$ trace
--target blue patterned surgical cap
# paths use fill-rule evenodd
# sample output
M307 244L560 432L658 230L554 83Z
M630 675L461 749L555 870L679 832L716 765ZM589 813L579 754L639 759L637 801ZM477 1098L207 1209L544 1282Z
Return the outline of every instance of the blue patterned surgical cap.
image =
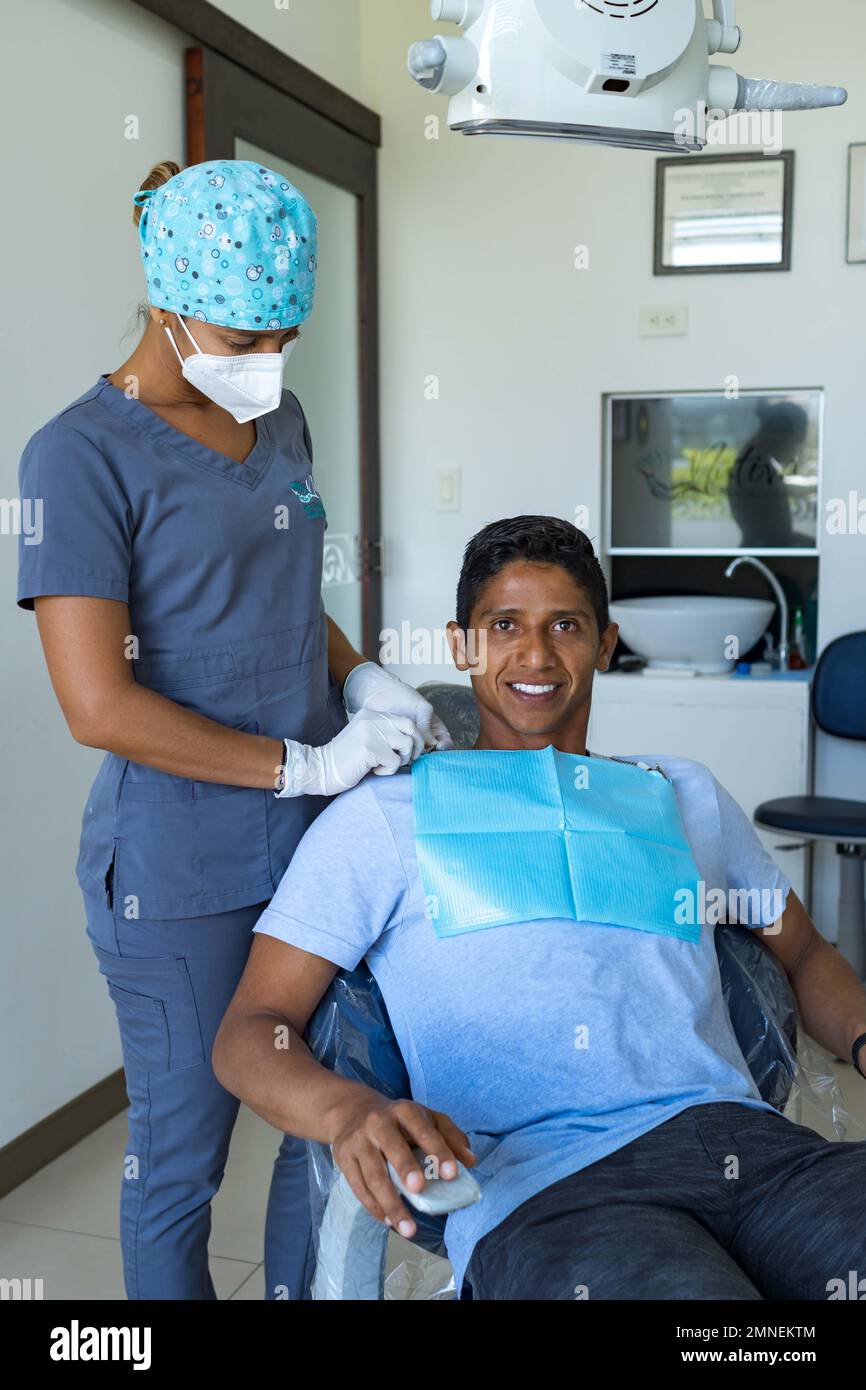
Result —
M142 207L139 235L150 304L202 321L260 333L294 327L308 318L313 309L317 263L317 219L302 193L281 175L252 161L223 160L188 167L156 189L137 192L133 201Z

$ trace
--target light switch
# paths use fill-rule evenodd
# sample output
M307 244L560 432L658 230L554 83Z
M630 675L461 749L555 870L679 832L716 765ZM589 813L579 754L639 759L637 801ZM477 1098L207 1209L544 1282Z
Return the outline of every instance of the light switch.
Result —
M435 479L435 492L434 509L442 511L459 511L461 507L461 468L443 468L436 471Z
M640 313L640 336L676 336L688 334L689 311L687 305L656 305L642 307Z

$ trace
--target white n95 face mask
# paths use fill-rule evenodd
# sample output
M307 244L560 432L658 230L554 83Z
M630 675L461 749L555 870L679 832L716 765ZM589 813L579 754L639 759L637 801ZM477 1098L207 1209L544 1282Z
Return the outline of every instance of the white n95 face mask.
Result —
M240 423L245 423L278 408L281 400L284 368L297 342L297 337L286 344L280 353L254 353L238 355L207 354L201 350L180 315L175 314L195 349L195 353L185 358L180 353L170 328L166 325L165 330L180 362L183 377L216 404L227 411Z

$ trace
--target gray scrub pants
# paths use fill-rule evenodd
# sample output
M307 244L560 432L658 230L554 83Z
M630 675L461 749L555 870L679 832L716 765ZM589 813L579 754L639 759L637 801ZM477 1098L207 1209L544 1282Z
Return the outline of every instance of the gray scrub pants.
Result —
M218 1083L211 1066L211 1051L222 1018L242 974L252 943L254 926L267 903L203 917L177 920L127 920L100 902L87 898L87 933L117 1010L129 1103L129 1130L120 1195L120 1231L126 1293L130 1300L213 1300L216 1296L208 1265L212 1199L220 1187L240 1102ZM266 1210L262 1193L266 1299L301 1299L309 1296L313 1259L306 1144L286 1135L276 1156Z
M693 1106L602 1159L561 1180L525 1202L476 1245L466 1274L476 1300L827 1300L842 1281L850 1289L866 1278L866 1142L831 1142L778 1114L728 1102Z

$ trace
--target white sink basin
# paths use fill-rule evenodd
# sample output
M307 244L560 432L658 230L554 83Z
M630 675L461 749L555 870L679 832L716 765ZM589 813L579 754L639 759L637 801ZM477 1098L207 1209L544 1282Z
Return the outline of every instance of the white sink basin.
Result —
M681 596L636 598L613 602L610 606L611 620L619 625L622 638L635 653L646 659L650 667L660 669L692 669L705 674L725 673L734 669L737 660L757 642L769 625L775 610L774 602L751 599L685 595ZM729 656L732 636L738 639L737 655Z

